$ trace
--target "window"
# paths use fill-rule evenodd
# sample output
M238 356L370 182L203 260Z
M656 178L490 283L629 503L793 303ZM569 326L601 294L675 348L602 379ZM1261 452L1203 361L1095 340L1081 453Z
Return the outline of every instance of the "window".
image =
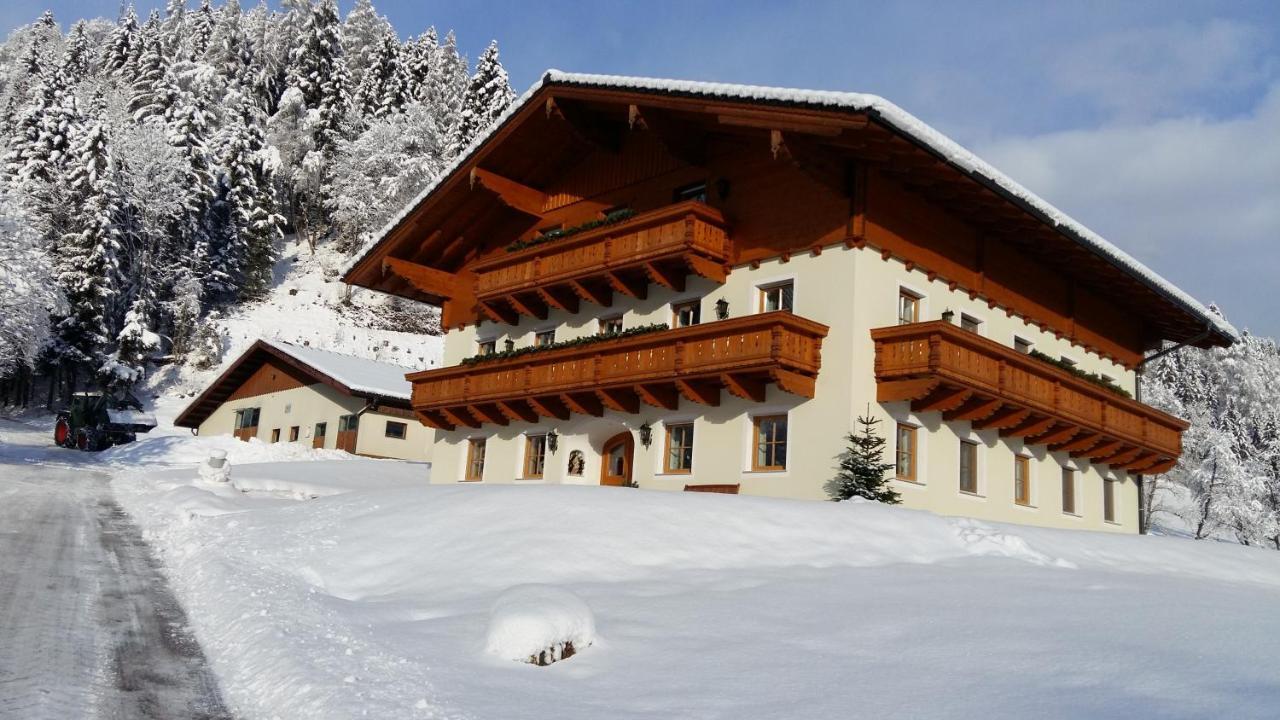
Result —
M464 478L465 481L481 481L483 476L486 448L486 438L473 438L468 441L468 452Z
M694 428L693 423L666 425L666 459L664 467L666 473L689 473L692 469L693 439Z
M358 415L352 414L350 415L344 415L339 418L339 432L355 431L358 430Z
M685 327L699 324L700 320L700 301L695 300L686 302L678 303L672 305L673 315L673 328Z
M526 435L525 461L523 478L528 479L541 479L544 473L546 446L546 435Z
M535 334L534 345L537 347L549 346L555 342L555 333L554 328L550 330L540 331Z
M961 329L976 334L980 334L980 327L983 322L967 314L962 313L960 325Z
M259 422L260 412L260 408L250 408L236 411L235 416L235 429L245 429L258 427Z
M1109 479L1105 479L1103 484L1104 488L1104 520L1107 522L1116 522L1115 503L1115 481Z
M1077 361L1068 357L1064 355L1065 356L1061 356L1060 361L1063 365L1069 368L1073 368L1077 366Z
M612 317L599 319L599 333L603 335L609 335L621 333L623 329L623 320L622 316L616 316Z
M904 289L900 289L899 297L898 316L898 323L901 325L911 324L919 321L920 301L920 296Z
M676 189L673 193L673 202L679 202L692 200L705 203L707 200L707 183L703 181L682 186Z
M1062 473L1062 509L1064 513L1072 514L1076 514L1076 482L1075 471L1069 468L1063 468Z
M277 428L271 430L270 443L277 443L280 441L281 433L281 429Z
M969 441L961 441L960 446L959 469L959 486L961 492L977 494L978 490L977 473L977 443Z
M483 356L494 354L496 351L496 340L492 339L482 340L477 342L477 354Z
M896 468L896 476L898 480L916 481L916 428L905 424L898 424L897 429Z
M774 415L772 416L760 416L753 419L755 449L752 470L769 471L784 470L786 466L788 419L786 415Z
M289 432L289 442L297 442L299 438L300 434L300 426L291 426Z
M1031 502L1030 473L1030 462L1027 456L1015 456L1014 479L1014 487L1015 503L1022 506L1030 506Z
M1014 341L1014 349L1018 352L1024 354L1029 354L1033 347L1033 343L1030 341L1020 337L1015 336Z
M384 436L393 439L404 439L407 431L407 424L403 422L393 421L388 420L385 427Z
M324 440L327 432L327 423L323 422L315 423L313 434L313 443L315 447L323 447Z
M793 283L789 281L760 288L761 311L766 312L782 310L789 311L793 308Z

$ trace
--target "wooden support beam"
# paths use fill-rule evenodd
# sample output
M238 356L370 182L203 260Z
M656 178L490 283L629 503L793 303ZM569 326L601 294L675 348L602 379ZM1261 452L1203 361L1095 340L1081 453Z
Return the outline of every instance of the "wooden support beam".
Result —
M662 383L637 384L634 389L640 399L647 404L664 410L677 410L679 401L679 394L673 385Z
M535 412L540 416L560 420L567 420L570 416L569 410L559 398L552 396L542 396L540 397L529 397L525 400Z
M760 403L765 401L767 389L766 383L759 379L742 374L724 373L721 378L726 390L733 396L754 402Z
M596 389L595 394L605 407L615 411L634 414L639 412L640 399L634 390L627 388Z
M1081 427L1074 425L1068 425L1055 428L1041 435L1032 438L1028 438L1028 441L1035 444L1052 445L1064 442L1075 436L1082 431Z
M645 272L650 281L661 286L676 292L683 292L685 288L685 276L683 272L674 271L658 262L646 262L644 266Z
M1031 418L1014 427L1005 429L1000 432L1001 436L1030 438L1045 432L1057 422L1052 418Z
M697 255L685 255L685 261L688 266L690 271L696 275L707 279L719 284L723 284L726 280L728 274L724 265Z
M1017 426L1026 420L1030 415L1030 411L1014 407L1007 407L991 413L987 417L971 421L971 427L976 430L991 429L1003 429Z
M476 429L482 426L480 422L470 415L466 408L460 407L455 408L441 408L439 411L446 421L456 426L464 426Z
M513 421L520 421L530 423L538 422L538 414L526 401L520 400L513 400L511 401L499 401L496 404L500 411Z
M495 404L487 403L481 403L467 406L467 411L482 423L494 424L502 426L508 425L509 421L508 419Z
M495 322L511 325L516 325L519 321L518 313L508 307L504 306L500 303L485 301L479 303L482 312Z
M635 299L643 300L647 298L648 281L642 277L637 279L625 273L609 271L606 276L611 287L615 290Z
M1096 433L1089 433L1085 435L1079 435L1070 441L1049 447L1053 451L1063 451L1073 453L1089 449L1103 440L1103 435Z
M415 413L422 424L437 430L450 431L454 430L456 426L444 419L444 417L437 412L433 411L415 411Z
M1141 455L1143 451L1141 448L1135 448L1130 446L1112 455L1101 458L1095 461L1116 467L1121 467L1131 462Z
M1005 404L1002 400L982 397L974 397L958 408L943 414L943 419L947 421L976 421L981 420L993 414Z
M1176 466L1178 462L1176 458L1165 458L1146 468L1142 472L1149 475L1159 475L1167 472L1171 470Z
M470 184L473 189L478 185L495 194L503 204L531 216L542 217L544 209L548 204L548 196L543 192L479 167L471 169Z
M579 414L590 415L595 417L599 417L603 415L603 406L601 402L594 394L587 392L561 394L560 398L571 411Z
M506 301L517 313L543 320L547 319L548 313L547 305L540 298L535 295L526 295L522 297L518 294L514 294L505 296Z
M877 383L877 402L893 402L918 399L926 396L940 384L940 380L932 379L917 379L880 382Z
M846 128L855 129L865 126L866 118L852 115L845 119L811 117L807 118L798 118L794 113L780 112L776 110L748 109L736 107L724 107L717 110L708 107L707 112L716 112L717 122L722 125L733 127L740 127L792 132L831 138L839 137Z
M1133 460L1123 466L1123 469L1130 472L1141 472L1147 468L1159 462L1161 458L1154 452L1144 451Z
M912 410L918 413L929 412L942 412L957 409L973 396L973 391L964 388L946 387L939 387L928 396L912 402Z
M773 159L788 162L814 180L830 189L841 197L850 197L852 185L847 176L842 162L833 162L833 151L829 148L822 148L810 138L794 132L786 132L775 128L770 130L770 146Z
M1119 441L1105 441L1088 450L1071 453L1072 457L1085 457L1092 461L1099 458L1109 457L1121 449L1124 445Z
M615 154L621 150L621 126L607 120L589 111L577 101L562 98L548 97L545 108L548 118L557 117L565 121L573 135L583 141L607 152Z
M784 391L801 397L810 398L815 397L816 389L816 378L779 368L772 368L769 375L777 387Z
M561 287L547 286L536 289L538 294L546 305L575 315L579 310L579 297L572 292Z
M704 381L694 381L676 380L676 386L681 395L689 401L708 406L720 406L720 387Z
M384 259L382 265L384 273L389 272L403 279L420 292L443 299L449 299L457 295L457 279L456 275L405 260L389 257Z
M628 123L632 130L645 130L651 133L672 156L688 165L702 168L706 163L706 133L696 126L675 120L670 114L657 108L639 106L632 103L628 109Z
M567 283L578 297L601 307L612 307L612 288L593 281L583 281L571 280Z

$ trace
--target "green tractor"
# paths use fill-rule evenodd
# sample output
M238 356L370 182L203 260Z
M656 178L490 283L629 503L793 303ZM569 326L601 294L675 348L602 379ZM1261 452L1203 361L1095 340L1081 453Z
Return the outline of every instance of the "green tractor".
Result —
M144 412L141 404L133 395L126 393L117 395L101 392L78 392L73 394L70 406L58 412L54 432L55 444L66 448L87 451L99 451L115 445L133 442L136 438L136 433L147 433L157 425L154 415Z

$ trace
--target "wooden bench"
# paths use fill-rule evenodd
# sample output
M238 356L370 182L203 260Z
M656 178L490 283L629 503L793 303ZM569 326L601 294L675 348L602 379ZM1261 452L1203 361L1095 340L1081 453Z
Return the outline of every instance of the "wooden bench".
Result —
M740 484L711 484L689 485L685 484L684 491L689 492L719 493L724 494L739 494Z

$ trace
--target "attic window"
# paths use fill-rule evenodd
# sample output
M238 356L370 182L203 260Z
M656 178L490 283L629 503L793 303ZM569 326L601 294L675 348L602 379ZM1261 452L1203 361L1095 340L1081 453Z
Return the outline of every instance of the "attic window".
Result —
M707 202L707 183L704 181L686 185L676 188L673 194L673 202L694 201L703 203Z

